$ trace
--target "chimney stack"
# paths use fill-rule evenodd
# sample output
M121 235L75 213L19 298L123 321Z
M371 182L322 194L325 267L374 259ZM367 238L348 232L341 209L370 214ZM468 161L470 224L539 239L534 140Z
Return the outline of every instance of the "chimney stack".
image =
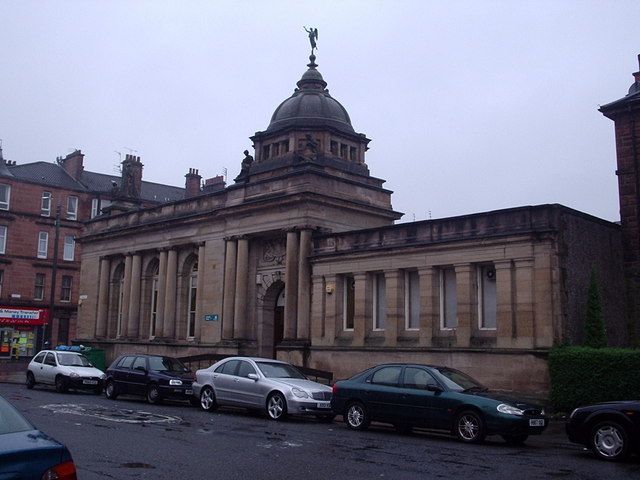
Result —
M77 180L81 177L83 170L83 162L84 154L82 154L81 150L77 149L75 151L67 155L66 157L57 159L59 165L61 165L67 174L69 174L73 179Z
M200 194L200 185L202 177L199 173L197 169L190 168L188 173L185 176L185 198L190 198L196 196Z
M136 198L140 198L141 190L143 165L140 160L140 157L129 154L125 154L125 159L122 163L122 184L121 189L126 196Z
M225 184L224 178L221 174L217 176L206 180L204 186L202 190L203 193L209 193L224 190Z

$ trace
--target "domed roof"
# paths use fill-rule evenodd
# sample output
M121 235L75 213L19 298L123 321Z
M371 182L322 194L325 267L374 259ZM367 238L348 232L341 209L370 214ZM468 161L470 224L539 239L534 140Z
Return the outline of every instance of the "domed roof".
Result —
M266 130L269 133L289 127L332 127L344 133L355 134L347 111L340 103L331 96L326 88L327 84L324 80L315 63L315 55L311 55L308 69L297 83L297 87L292 96L281 103L276 109Z

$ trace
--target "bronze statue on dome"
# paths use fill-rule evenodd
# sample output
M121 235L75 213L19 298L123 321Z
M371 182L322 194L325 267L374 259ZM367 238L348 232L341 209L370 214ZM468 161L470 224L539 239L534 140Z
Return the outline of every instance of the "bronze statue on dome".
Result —
M311 46L311 55L313 55L315 51L313 50L317 48L316 40L317 42L318 36L318 29L316 28L310 27L310 29L307 29L306 26L303 26L304 30L308 33L309 39Z

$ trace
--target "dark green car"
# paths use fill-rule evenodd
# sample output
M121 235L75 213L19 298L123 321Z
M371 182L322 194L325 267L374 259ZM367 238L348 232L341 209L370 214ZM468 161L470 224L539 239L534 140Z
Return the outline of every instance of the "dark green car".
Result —
M348 427L358 430L367 428L372 420L392 424L400 431L409 431L413 426L450 432L463 442L480 444L487 435L501 435L507 443L522 444L531 434L541 434L549 423L542 408L489 390L467 375L457 370L446 367L412 364L383 364L366 370L347 380L339 381L334 384L331 405L334 412L342 415Z

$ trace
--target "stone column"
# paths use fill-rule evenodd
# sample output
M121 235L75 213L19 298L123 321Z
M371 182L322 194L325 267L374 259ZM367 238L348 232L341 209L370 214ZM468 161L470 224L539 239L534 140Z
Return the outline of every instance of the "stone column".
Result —
M226 244L224 282L223 305L222 330L222 339L229 340L233 338L234 330L235 285L236 277L237 243L235 239L227 239Z
M371 321L371 315L366 314L371 311L372 297L367 273L356 273L353 275L354 279L354 332L353 345L360 346L364 344L364 340L368 332L373 326L367 324L367 320Z
M139 338L140 307L141 301L140 295L141 283L141 255L137 253L132 256L131 281L129 302L128 317L127 336L131 338Z
M103 257L100 262L100 272L99 283L98 304L96 326L96 338L103 338L107 337L108 327L109 295L110 269L110 259L106 257Z
M177 276L177 251L174 249L170 249L167 254L166 281L164 303L163 337L168 338L175 338L175 333L176 298Z
M533 348L535 345L535 338L536 330L533 299L534 277L534 263L533 259L519 259L515 261L515 311L516 327L515 336L515 346L519 348Z
M456 346L461 347L469 347L471 334L474 326L474 321L477 321L477 302L475 298L475 270L471 264L463 264L461 265L455 265L457 298L457 307L458 325L456 331Z
M203 310L204 287L205 283L204 281L205 275L205 244L203 243L199 245L198 252L198 269L197 284L196 307L195 319L194 336L196 340L199 340L201 336L200 332L201 324L204 315Z
M309 259L311 252L311 239L312 231L309 229L303 229L300 233L300 243L298 267L298 287L297 318L297 338L305 340L309 339L310 329L310 308L311 286L311 269Z
M284 323L284 340L296 339L297 327L296 317L297 313L297 308L298 266L298 247L299 243L298 234L294 229L287 232L286 251L285 276L285 300Z
M395 346L397 343L398 332L404 330L404 323L405 319L404 312L404 272L400 270L384 271L385 281L386 317L385 336L385 346Z
M324 277L321 275L313 275L312 279L311 310L310 324L311 338L311 343L317 343L325 337L325 305L328 300L326 297L330 294L325 293L325 286Z
M421 345L426 346L432 345L432 338L434 334L440 327L440 286L439 271L432 267L426 267L418 269L420 290L420 331L419 336Z
M234 316L234 339L242 339L246 338L247 312L247 289L249 270L249 240L245 237L240 237L237 241L237 259L236 266L235 289Z
M122 315L120 329L120 335L125 337L129 335L128 329L128 325L130 298L132 263L132 254L127 254L125 258L125 264L123 288Z
M496 302L497 310L496 314L497 332L497 348L508 348L513 346L513 338L515 334L515 320L514 297L515 293L513 287L514 278L512 272L513 266L511 260L494 262L494 266L496 273Z
M158 272L157 302L156 311L156 318L155 337L164 337L164 331L163 327L164 323L164 300L166 293L166 283L167 261L167 250L160 250Z

